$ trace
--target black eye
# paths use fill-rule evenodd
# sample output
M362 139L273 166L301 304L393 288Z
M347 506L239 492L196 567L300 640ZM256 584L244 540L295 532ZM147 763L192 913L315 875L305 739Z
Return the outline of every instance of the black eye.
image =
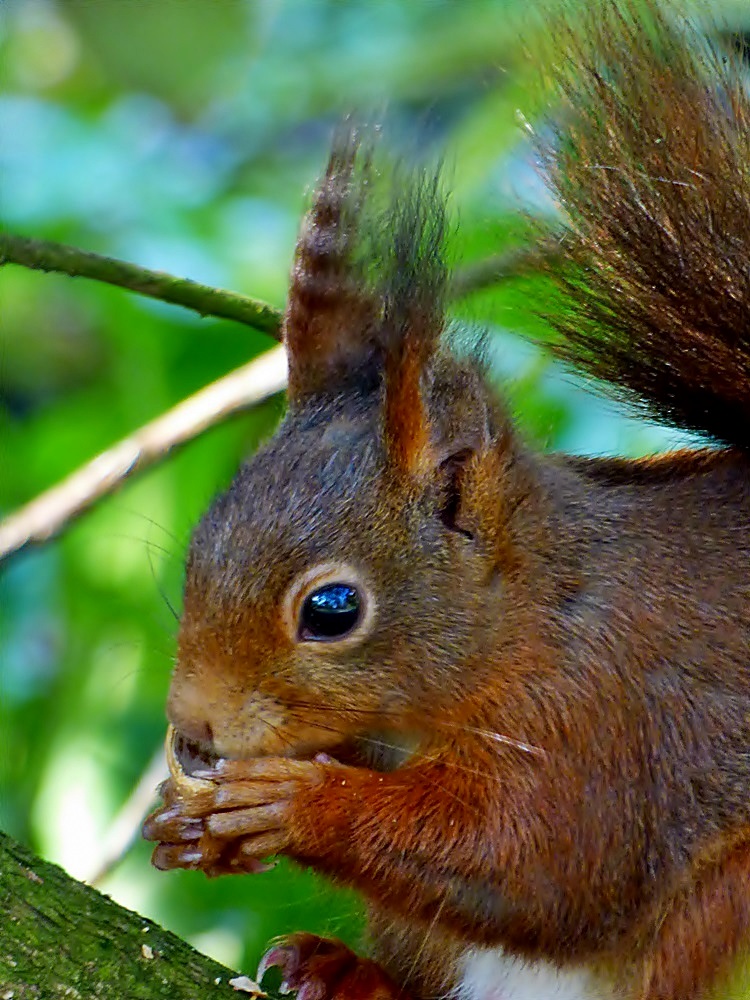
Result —
M341 638L351 631L360 619L361 601L357 590L346 584L333 583L322 587L309 594L302 604L300 637L305 640L327 640Z

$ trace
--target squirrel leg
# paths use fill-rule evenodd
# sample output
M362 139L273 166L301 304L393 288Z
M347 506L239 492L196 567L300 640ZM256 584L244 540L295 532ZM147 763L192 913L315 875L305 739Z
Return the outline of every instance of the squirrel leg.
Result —
M322 938L308 933L296 933L277 940L261 959L256 978L259 982L270 967L279 967L283 977L282 991L297 991L297 1000L408 1000L408 994L389 978L376 962L358 956L339 940Z
M750 844L747 840L710 865L703 865L697 870L692 883L672 904L659 929L655 944L644 961L641 987L637 994L638 1000L696 1000L704 995L706 983L712 983L730 971L733 960L750 941Z

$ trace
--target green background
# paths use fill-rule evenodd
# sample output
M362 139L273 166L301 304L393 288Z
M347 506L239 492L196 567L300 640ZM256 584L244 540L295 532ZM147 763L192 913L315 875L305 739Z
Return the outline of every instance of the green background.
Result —
M541 92L538 52L550 45L551 22L528 0L410 0L262 2L247 0L8 0L0 6L0 217L7 230L65 241L282 304L299 215L324 158L333 123L352 108L387 121L388 146L403 156L443 157L457 221L456 257L468 263L514 245L525 228L523 213L546 220L555 216L519 121L537 121ZM117 818L161 745L186 541L202 510L284 412L279 397L205 434L101 504L56 541L14 558L0 570L0 826L80 877L92 878L106 863L114 829L137 833L138 817ZM232 323L208 320L107 287L8 267L0 271L0 514L10 511L143 423L271 345L265 336ZM302 928L356 940L360 925L356 899L284 864L268 875L211 881L192 873L158 873L149 866L149 848L139 838L97 884L115 898L162 922L224 962L251 972L269 936ZM645 453L675 443L675 435L631 418L553 364L522 335L543 333L534 311L545 296L540 281L526 278L455 304L454 315L490 330L494 370L529 439L540 446L592 453ZM750 28L746 2L715 3L734 28Z

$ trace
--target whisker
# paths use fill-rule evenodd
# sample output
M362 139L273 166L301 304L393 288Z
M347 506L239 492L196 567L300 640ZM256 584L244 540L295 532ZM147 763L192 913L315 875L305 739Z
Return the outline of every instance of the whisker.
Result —
M433 918L430 923L425 933L421 944L417 951L410 968L405 978L405 982L409 983L418 967L423 954L433 932L438 925L441 916L447 900L446 895L441 900Z
M168 548L148 538L124 532L111 532L110 538L122 541L136 542L153 551L159 553L164 557L165 561L172 561L176 564L181 564L184 558L182 553Z
M387 749L407 753L413 748L391 743L384 739L362 735L353 735L350 731L332 726L325 726L316 721L316 726L326 731L353 738L360 742ZM476 776L486 776L486 771L468 766L455 761L445 759L442 755L420 752L419 755L422 760L432 763L439 763L457 770ZM307 721L298 716L298 721L302 722ZM454 796L458 801L463 802L458 796Z
M165 590L157 576L152 556L153 556L151 545L147 543L146 551L152 579L164 603L172 615L175 622L179 622L179 615L170 601Z
M547 752L542 748L504 735L495 731L484 730L473 727L465 726L461 726L457 724L457 728L486 738L530 754L546 756Z
M513 748L525 753L541 756L546 756L547 752L544 748L503 734L493 730L489 730L458 723L452 724L441 720L440 724L441 728L450 728L470 733ZM323 711L338 714L373 715L387 722L392 717L382 711L353 708L325 706L296 700L287 704L287 708L302 708L317 712ZM398 721L397 716L393 715L394 721Z
M162 524L141 511L122 505L121 510L130 517L146 522L147 524L161 532L169 539L175 543L180 551L184 550L186 542L186 536L189 535L189 528L184 537L180 537Z
M276 735L279 740L287 745L288 747L293 748L294 744L290 737L285 736L278 728L266 719L259 720Z

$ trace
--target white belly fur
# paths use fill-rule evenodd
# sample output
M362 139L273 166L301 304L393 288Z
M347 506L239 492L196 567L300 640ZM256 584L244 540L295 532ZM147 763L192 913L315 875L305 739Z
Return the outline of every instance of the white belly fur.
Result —
M463 957L459 984L454 993L456 1000L616 1000L620 994L585 967L574 969L562 969L543 961L529 962L507 954L500 949L471 949Z

